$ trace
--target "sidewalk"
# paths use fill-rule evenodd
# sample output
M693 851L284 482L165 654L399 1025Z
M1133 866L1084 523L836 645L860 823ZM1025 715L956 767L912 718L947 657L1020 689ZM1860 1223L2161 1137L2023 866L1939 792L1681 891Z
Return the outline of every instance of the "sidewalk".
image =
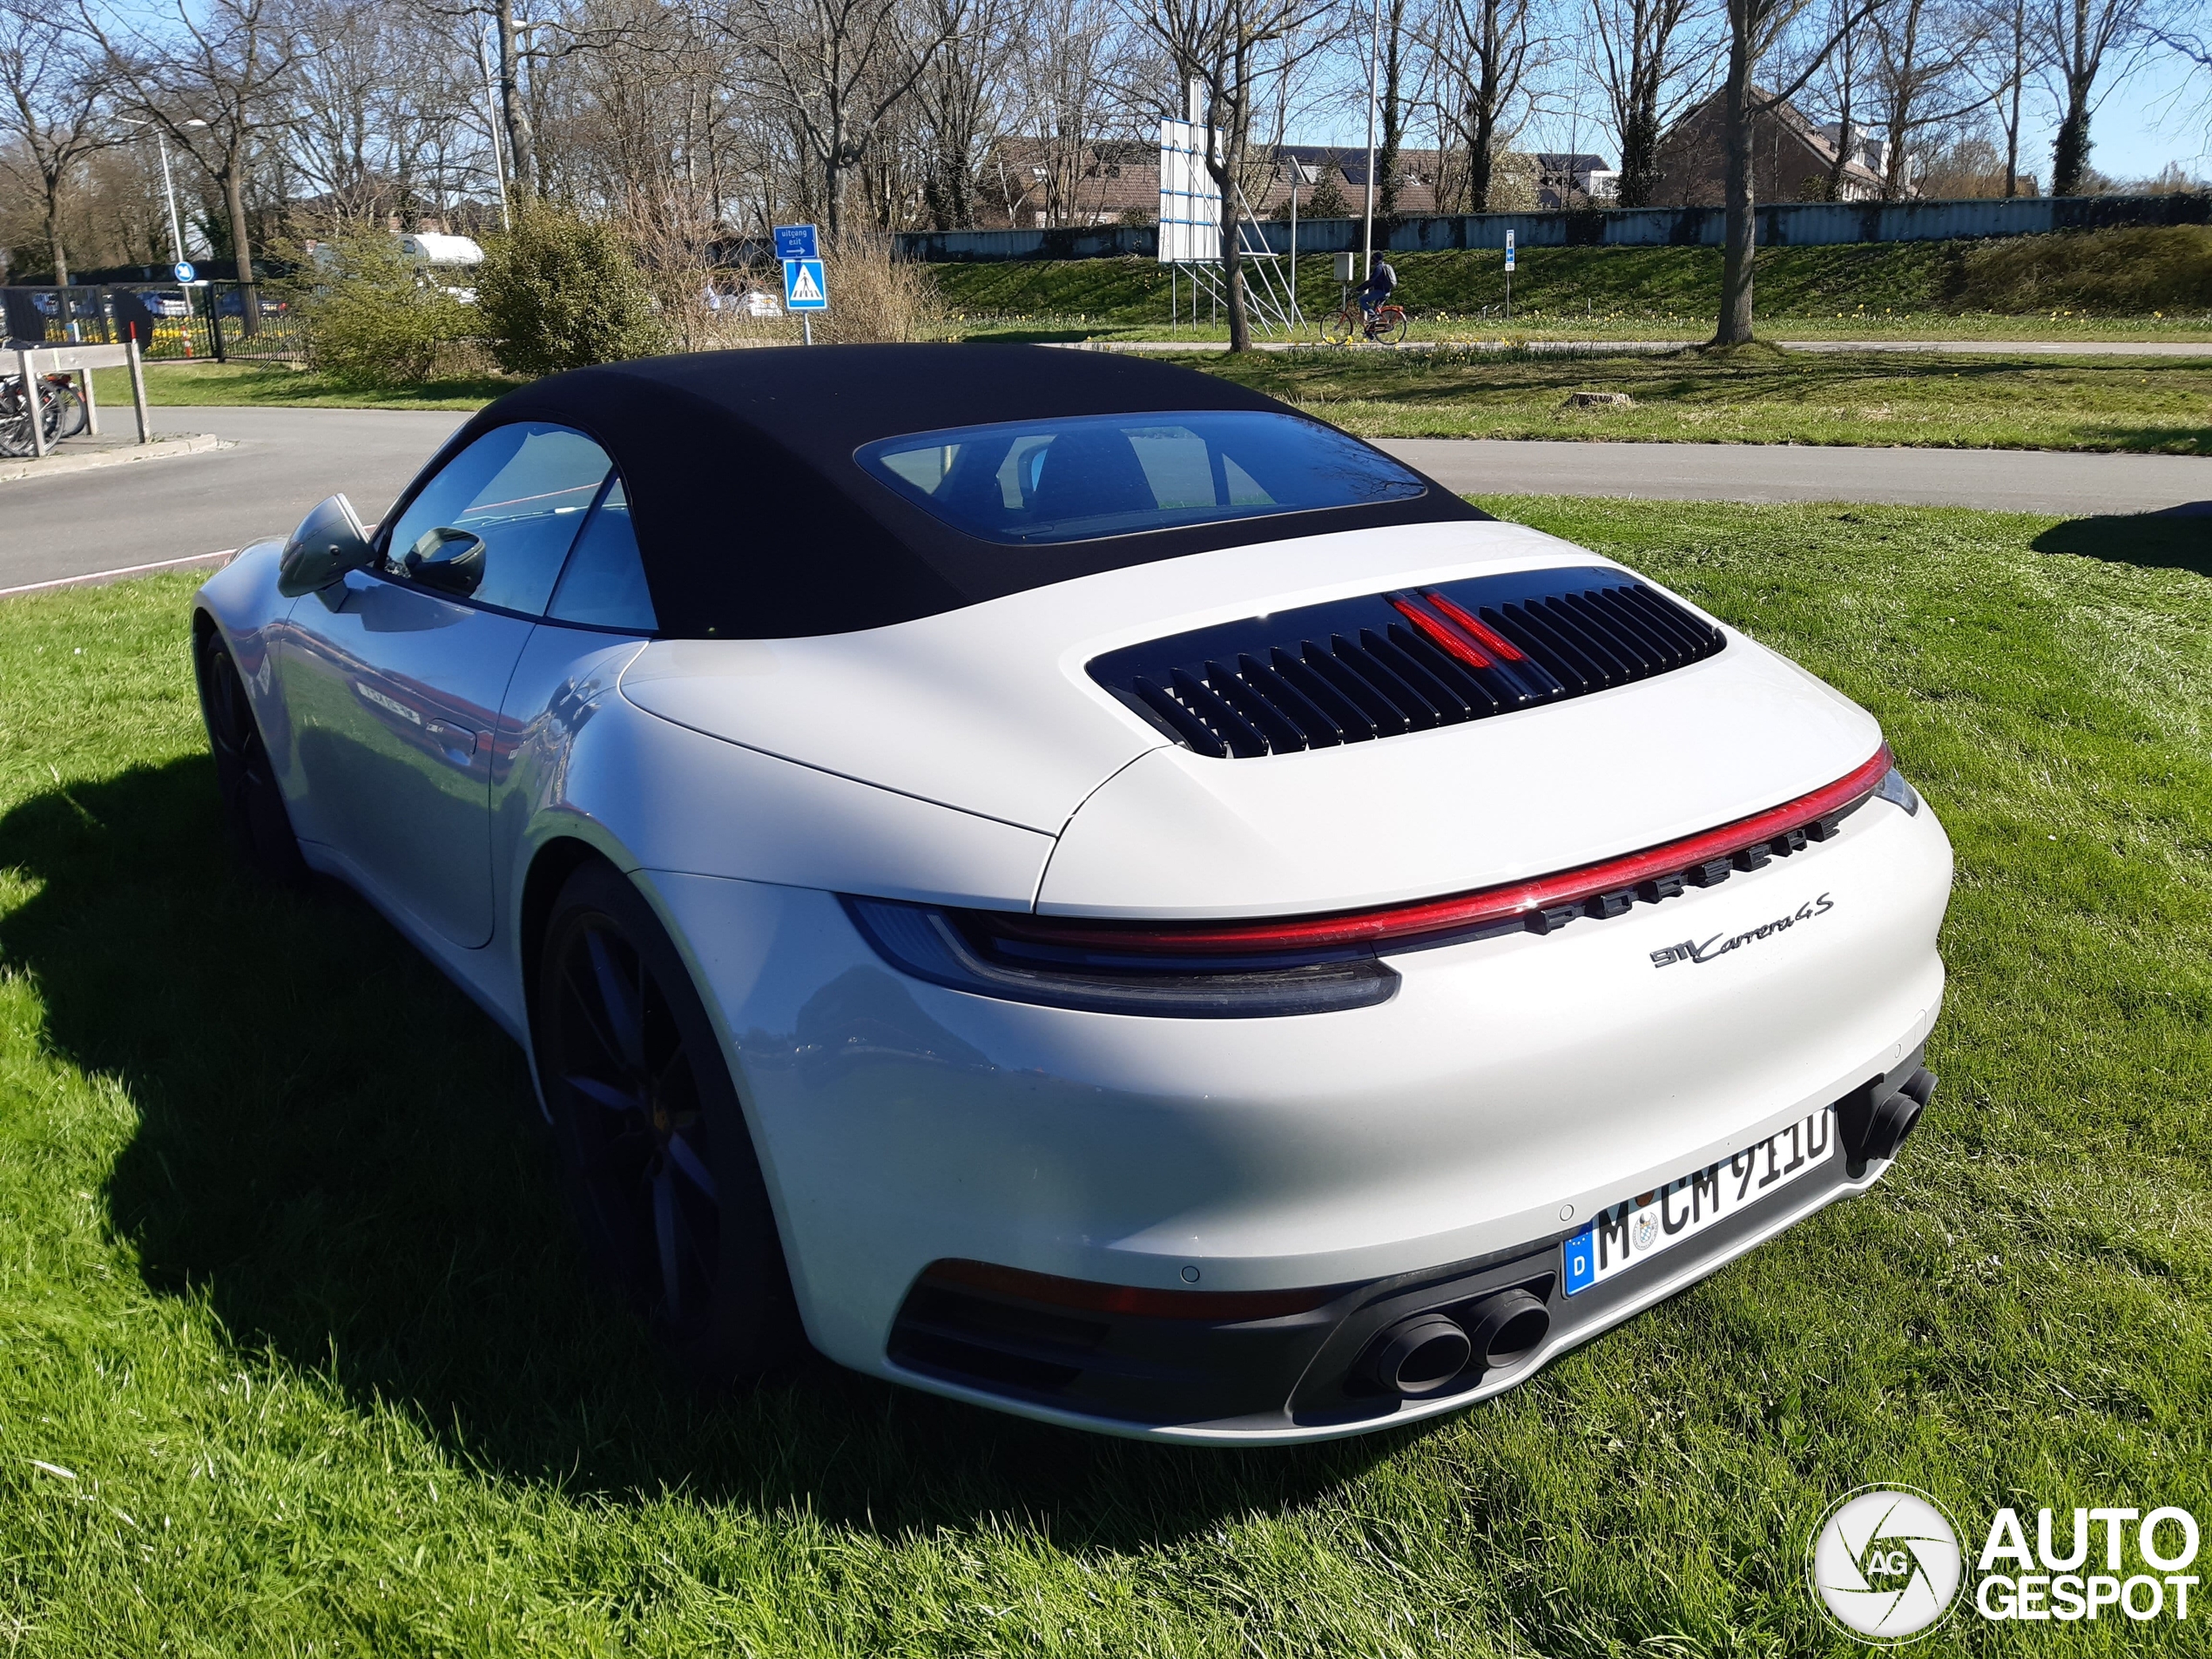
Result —
M1764 341L1787 350L1834 354L1860 352L2212 359L2212 342L2090 342L1972 341L1938 341L1882 340ZM1702 340L1644 341L1504 340L1410 341L1393 346L1364 342L1355 347L1333 347L1312 339L1255 341L1253 349L1268 352L1349 350L1402 352L1525 350L1533 353L1616 354L1667 353L1703 344ZM1098 341L1039 342L1065 348L1134 353L1226 353L1229 344L1221 341Z
M207 452L228 446L212 434L158 435L152 443L139 444L134 434L110 432L97 436L84 435L59 442L46 457L0 458L0 482L24 481L84 471L90 469Z

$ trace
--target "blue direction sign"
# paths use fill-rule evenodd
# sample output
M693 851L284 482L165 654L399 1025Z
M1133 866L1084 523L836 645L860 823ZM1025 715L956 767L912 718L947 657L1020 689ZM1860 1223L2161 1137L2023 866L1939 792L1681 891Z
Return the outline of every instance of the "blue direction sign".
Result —
M1506 232L1505 252L1505 268L1509 272L1515 268L1515 239L1514 233L1511 229Z
M178 281L187 283L194 281L196 274L195 268L191 262L179 260L172 267L173 275Z
M811 224L790 226L779 226L773 228L773 238L776 257L782 261L812 260L819 258L816 226Z
M822 261L815 257L785 260L783 266L786 307L794 312L826 310L829 305Z

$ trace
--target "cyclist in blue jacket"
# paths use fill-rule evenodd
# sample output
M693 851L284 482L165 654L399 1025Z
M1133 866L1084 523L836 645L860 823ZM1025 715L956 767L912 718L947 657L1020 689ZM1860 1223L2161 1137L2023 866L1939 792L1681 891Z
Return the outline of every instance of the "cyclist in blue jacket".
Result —
M1396 273L1379 251L1373 253L1366 282L1358 298L1364 316L1372 319L1379 307L1387 301L1398 283Z

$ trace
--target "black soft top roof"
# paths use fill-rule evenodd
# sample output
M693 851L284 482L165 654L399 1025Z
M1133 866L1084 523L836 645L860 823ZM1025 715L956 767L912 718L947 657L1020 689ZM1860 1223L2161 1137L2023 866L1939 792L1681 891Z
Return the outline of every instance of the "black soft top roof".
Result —
M645 359L560 374L511 393L480 412L445 446L439 461L494 427L532 420L577 428L601 443L621 469L662 632L681 637L779 637L840 632L904 621L1082 575L1237 544L1372 526L1486 516L1437 484L1414 500L1244 519L1046 546L1010 547L966 536L917 507L860 468L853 451L876 440L960 426L1076 415L1207 410L1299 412L1219 377L1121 354L1040 347L940 344L736 350Z

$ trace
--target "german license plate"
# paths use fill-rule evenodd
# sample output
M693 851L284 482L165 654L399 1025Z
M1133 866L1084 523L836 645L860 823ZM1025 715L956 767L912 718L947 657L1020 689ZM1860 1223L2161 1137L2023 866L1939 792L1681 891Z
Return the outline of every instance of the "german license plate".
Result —
M1720 1221L1819 1168L1837 1154L1831 1109L1824 1109L1757 1144L1651 1191L1609 1207L1565 1243L1565 1289L1569 1296L1602 1284L1717 1224Z

